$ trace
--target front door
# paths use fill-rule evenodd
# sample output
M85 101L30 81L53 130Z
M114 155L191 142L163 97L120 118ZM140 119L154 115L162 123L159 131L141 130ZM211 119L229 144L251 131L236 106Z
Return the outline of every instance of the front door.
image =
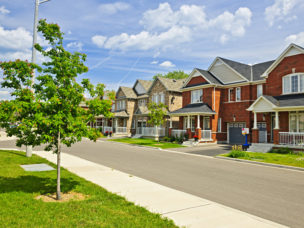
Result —
M259 143L267 143L267 132L266 123L264 122L259 122L258 121L257 126L259 130Z

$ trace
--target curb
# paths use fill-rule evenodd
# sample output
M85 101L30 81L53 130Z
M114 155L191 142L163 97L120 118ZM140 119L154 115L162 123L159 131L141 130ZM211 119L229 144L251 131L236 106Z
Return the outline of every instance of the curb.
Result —
M285 165L275 164L271 163L267 163L254 161L242 159L233 158L220 156L215 156L215 158L227 160L239 162L255 164L263 166L267 166L279 168L286 169L301 171L304 171L304 168L291 166Z

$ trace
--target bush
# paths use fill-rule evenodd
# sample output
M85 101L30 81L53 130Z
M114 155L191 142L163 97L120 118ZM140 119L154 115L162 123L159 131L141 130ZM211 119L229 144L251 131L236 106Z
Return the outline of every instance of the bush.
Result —
M166 142L170 142L170 138L165 136L165 137L162 138L162 141Z
M187 132L184 136L186 142L187 141L189 140L189 136Z
M239 150L232 150L228 155L228 157L235 158L244 157L248 157L248 156L247 152Z
M286 147L285 149L285 147L283 148L273 149L268 152L268 153L272 153L285 154L292 154L294 153L292 149Z
M170 142L174 142L176 140L175 136L171 136L170 138Z
M176 139L180 145L181 144L184 142L184 137L182 136L178 138L178 136Z

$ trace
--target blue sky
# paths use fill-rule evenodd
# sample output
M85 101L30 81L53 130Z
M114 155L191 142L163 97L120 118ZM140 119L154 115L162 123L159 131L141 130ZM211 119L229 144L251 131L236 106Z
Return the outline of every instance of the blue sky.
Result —
M153 1L143 0L121 1L73 0L52 0L39 6L39 18L46 18L48 22L54 22L59 24L65 33L65 42L66 48L72 51L80 51L87 54L87 64L89 71L80 78L90 78L93 83L100 82L106 84L108 89L117 89L119 85L132 86L137 78L150 79L157 73L164 73L174 70L183 70L189 74L195 67L207 69L215 57L219 56L250 64L271 60L277 57L290 42L304 46L304 33L303 20L304 0L261 0L257 1L247 0L209 0L201 1L195 0ZM30 60L31 54L34 7L34 0L0 0L0 61L11 60L18 58ZM0 91L0 98L7 95L7 91Z

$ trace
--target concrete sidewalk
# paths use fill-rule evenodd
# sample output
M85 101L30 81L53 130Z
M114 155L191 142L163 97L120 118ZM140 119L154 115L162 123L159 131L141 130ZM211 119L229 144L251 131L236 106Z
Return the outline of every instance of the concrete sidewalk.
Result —
M140 206L147 208L149 211L159 213L166 217L173 220L178 226L213 228L217 227L234 228L238 227L242 228L271 227L287 227L228 207L227 207L205 199L201 198L179 191L121 172L80 158L66 153L62 153L62 166L72 172L102 187L111 192L115 193ZM47 159L56 164L56 155L49 152L37 151L36 154Z

